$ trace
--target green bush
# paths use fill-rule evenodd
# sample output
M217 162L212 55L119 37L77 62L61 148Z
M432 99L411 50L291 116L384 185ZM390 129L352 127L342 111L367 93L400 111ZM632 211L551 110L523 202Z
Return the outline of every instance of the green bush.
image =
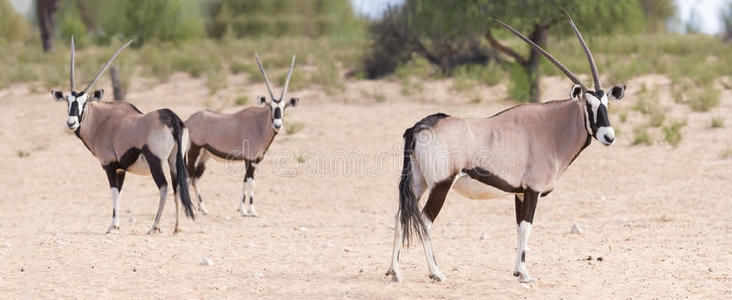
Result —
M0 45L1 45L7 42L18 41L25 41L31 38L32 33L30 25L27 20L17 13L15 11L13 7L9 4L7 0L0 0Z
M524 70L519 64L514 63L512 66L510 76L510 80L508 88L508 96L513 99L519 102L527 102L531 99L529 98L530 80L527 74Z
M663 127L664 139L675 148L679 145L683 138L683 135L681 131L683 127L687 124L686 120L677 120L675 121L671 121L668 125Z
M710 119L710 123L709 127L712 128L720 128L724 127L724 117L720 116L714 116Z
M643 126L639 126L641 127L637 127L632 131L634 132L634 136L633 140L631 144L634 145L644 144L649 146L653 143L649 134L648 135L647 127Z
M699 112L706 112L720 104L720 91L719 91L709 86L695 89L691 92L688 99L688 103L692 110Z

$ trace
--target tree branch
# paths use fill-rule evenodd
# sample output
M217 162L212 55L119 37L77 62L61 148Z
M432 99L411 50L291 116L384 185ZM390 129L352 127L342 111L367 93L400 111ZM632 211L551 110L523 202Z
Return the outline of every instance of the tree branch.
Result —
M505 46L495 39L491 32L489 27L486 32L486 38L489 42L495 49L508 55L514 58L516 62L522 65L527 65L527 60L519 54L512 49Z

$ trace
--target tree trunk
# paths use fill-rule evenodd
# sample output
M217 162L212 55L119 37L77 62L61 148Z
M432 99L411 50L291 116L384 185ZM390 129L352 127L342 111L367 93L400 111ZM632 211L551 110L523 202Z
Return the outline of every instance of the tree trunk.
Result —
M529 58L523 66L529 80L529 101L535 103L540 102L540 92L539 69L540 61L542 58L542 54L538 51L532 48L529 57ZM534 43L543 48L545 48L547 37L547 27L537 23L529 37Z
M124 100L125 93L124 92L121 81L120 82L119 74L118 70L116 66L114 66L110 68L110 75L112 83L114 100L116 101L120 101Z
M44 52L50 52L53 48L53 35L54 27L53 16L57 9L57 0L37 0L36 6L38 23L40 30L41 36Z

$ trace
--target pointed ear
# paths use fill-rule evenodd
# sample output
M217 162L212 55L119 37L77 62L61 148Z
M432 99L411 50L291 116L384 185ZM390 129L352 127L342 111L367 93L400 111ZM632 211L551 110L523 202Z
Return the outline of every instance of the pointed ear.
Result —
M258 104L262 105L266 104L266 98L263 96L258 96Z
M51 93L55 100L56 101L61 101L65 100L63 93L60 91L56 91L52 90Z
M626 89L626 85L616 85L611 89L610 94L610 98L617 101L617 100L621 100L624 96L625 91Z
M92 94L91 101L99 101L102 99L104 92L104 90L102 89L97 89L99 90L95 90Z
M579 84L575 84L572 88L570 95L570 98L576 101L577 101L581 100L582 96L582 88Z
M290 99L288 103L288 106L292 106L293 107L297 106L298 102L299 102L299 98L294 98L294 97Z

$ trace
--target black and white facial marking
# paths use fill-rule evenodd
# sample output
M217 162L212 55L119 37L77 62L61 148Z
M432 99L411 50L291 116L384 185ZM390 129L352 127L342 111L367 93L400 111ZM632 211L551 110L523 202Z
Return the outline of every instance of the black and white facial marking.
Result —
M589 134L605 145L612 145L615 139L615 134L614 130L611 126L608 114L608 98L615 100L622 100L626 87L625 85L617 85L612 88L609 95L602 90L590 91L583 91L580 85L575 84L571 93L571 98L581 102L580 96L583 95L586 111L586 128Z
M88 103L92 101L98 101L102 98L104 91L100 89L93 92L90 99L88 93L80 92L80 93L73 91L69 95L65 95L60 91L52 91L51 93L56 101L66 101L68 105L68 115L66 123L67 129L74 131L78 129Z
M258 96L258 103L261 105L269 105L271 109L272 114L273 130L277 133L283 125L283 118L285 109L291 106L295 107L299 101L299 98L292 98L288 101L277 100L267 101L266 97L262 96Z

